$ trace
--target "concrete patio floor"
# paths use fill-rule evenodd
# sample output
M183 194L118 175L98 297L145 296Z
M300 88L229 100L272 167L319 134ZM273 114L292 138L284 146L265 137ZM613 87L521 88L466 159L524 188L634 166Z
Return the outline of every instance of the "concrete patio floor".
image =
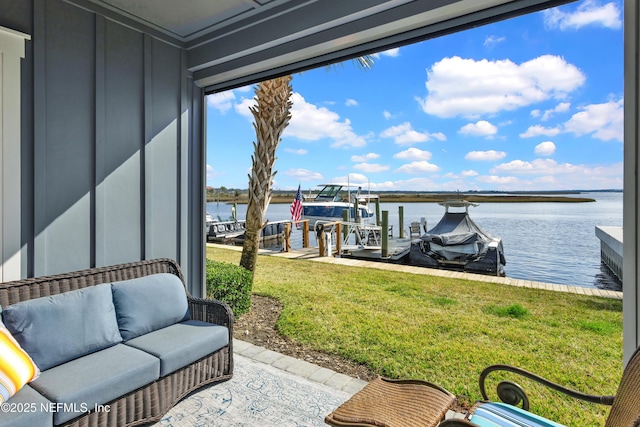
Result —
M247 342L234 339L234 352L253 361L263 363L298 376L330 387L336 390L343 391L353 395L364 387L367 383L366 381L354 378L317 365L276 352Z
M194 392L178 403L157 423L155 427L195 427L199 426L216 427L251 427L255 426L266 427L274 426L283 427L325 427L324 418L365 386L367 382L246 342L234 339L234 375L230 380L205 387ZM449 411L444 418L461 417L465 415Z

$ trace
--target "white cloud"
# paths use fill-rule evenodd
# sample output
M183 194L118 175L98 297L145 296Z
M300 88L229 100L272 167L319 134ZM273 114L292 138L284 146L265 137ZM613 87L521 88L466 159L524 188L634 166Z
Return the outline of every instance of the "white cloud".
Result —
M312 180L315 181L319 181L323 179L322 173L312 171L305 169L299 168L297 169L289 169L283 173L292 178L302 181L308 181Z
M560 129L556 127L557 128L546 128L540 125L533 125L528 128L524 133L518 134L522 138L527 138L539 136L541 135L546 136L555 136L560 133Z
M557 8L548 9L544 11L544 20L545 24L548 28L564 30L577 30L585 26L591 25L603 27L611 29L620 29L622 26L622 21L621 12L615 3L610 2L601 6L598 1L590 0L586 0L578 6L574 12L565 12Z
M569 111L569 109L571 105L569 102L562 102L552 109L545 110L545 111L541 118L542 121L546 121L556 113L559 113Z
M388 50L373 54L372 56L377 59L378 59L382 56L394 57L398 57L400 54L400 48L393 48Z
M298 149L284 148L284 151L290 153L300 155L304 155L308 153L308 150L304 149Z
M520 180L517 177L507 176L502 177L494 175L489 176L485 175L483 176L479 176L476 180L483 183L488 184L498 184L502 185L507 184L519 184Z
M504 158L507 153L502 151L489 150L487 151L472 151L466 154L465 157L466 160L475 161L496 161Z
M464 135L479 136L489 137L496 134L498 130L496 126L485 120L481 120L475 123L470 123L462 127L458 132Z
M536 118L540 116L541 112L539 109L535 109L530 112L530 114L531 116Z
M482 44L486 47L491 47L506 40L506 38L502 36L502 37L491 35L486 37L484 43Z
M537 155L545 156L549 156L555 153L556 147L556 146L553 142L549 141L545 141L537 145L534 150Z
M508 59L502 60L483 60L464 59L457 56L440 60L427 70L426 86L428 93L425 99L416 98L426 113L446 118L458 116L475 117L485 114L494 114L506 110L513 110L552 98L562 99L585 82L585 75L574 65L567 62L562 57L551 55L544 55L522 63L517 64Z
M330 182L339 183L348 183L351 185L359 185L365 190L371 186L375 185L370 182L366 175L356 173L352 173L346 176L341 176L332 178Z
M386 165L375 164L363 162L364 163L359 163L354 165L353 168L367 173L371 173L380 172L384 171L389 170L390 166Z
M325 107L321 107L307 102L299 93L294 92L292 96L293 104L291 113L292 117L288 127L285 130L283 136L296 138L309 141L316 141L326 138L334 140L332 147L361 147L367 144L364 137L358 135L353 131L349 119L340 120L340 116L334 112Z
M504 173L530 175L530 174L539 175L547 175L570 174L588 170L584 166L567 163L559 163L552 159L536 159L530 162L521 160L515 160L498 165L491 169L491 173L496 174Z
M581 111L573 115L570 120L564 124L564 129L577 135L592 134L593 138L599 139L605 141L614 140L623 141L623 135L624 103L622 99L600 104L593 104L583 107Z
M215 177L219 175L211 165L207 164L206 167L206 182L213 181Z
M564 163L559 163L552 159L537 159L530 162L520 160L516 160L496 166L490 171L497 176L504 173L510 176L515 175L521 175L534 177L529 181L522 181L520 189L526 188L539 189L595 189L622 188L623 162L603 166L599 165L587 165Z
M369 189L373 191L394 191L392 190L415 191L424 190L436 188L438 186L432 179L423 177L416 177L403 180L376 182L370 182L364 175L356 174L350 174L349 176L351 185L362 185L362 191L368 191ZM337 177L330 180L333 182L347 182L347 176L342 177Z
M357 106L359 105L357 101L353 99L348 99L345 101L345 105L348 106Z
M351 161L356 162L367 162L367 161L376 159L380 157L380 155L376 153L368 153L364 155L354 155L350 157Z
M216 109L222 113L225 113L233 107L233 104L236 98L232 89L227 91L207 95L207 105Z
M383 114L384 118L388 120L389 119L393 118L393 115L389 112L385 110L384 112L383 110Z
M479 175L479 173L474 170L466 170L457 174L450 172L443 175L443 178L452 179L457 179L474 177Z
M419 174L436 172L441 169L436 165L432 164L427 161L415 161L404 165L396 169L395 172L398 172L412 174Z
M412 147L405 150L397 153L393 156L394 158L410 160L422 160L426 161L431 159L432 153L428 151L422 150Z
M433 138L440 140L446 140L446 136L441 133L436 133L432 134L427 132L419 132L414 130L409 122L405 122L400 125L393 126L380 133L380 137L385 138L393 138L395 143L399 145L412 145L418 143L429 141Z
M250 120L253 120L253 116L249 109L251 106L255 106L256 104L255 100L251 98L243 98L240 103L234 104L234 110L240 115L245 117Z

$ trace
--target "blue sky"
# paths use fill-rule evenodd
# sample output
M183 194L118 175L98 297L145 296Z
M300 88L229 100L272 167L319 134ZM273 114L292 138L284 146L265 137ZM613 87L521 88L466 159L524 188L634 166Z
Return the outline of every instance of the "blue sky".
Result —
M350 181L378 191L409 190L416 191L621 189L623 185L623 52L622 1L583 0L575 3L376 54L373 68L365 71L348 62L330 69L322 68L294 75L292 118L278 148L274 189L289 190L302 186L305 190L322 183ZM247 189L255 136L248 107L253 103L253 86L211 95L207 99L207 186Z

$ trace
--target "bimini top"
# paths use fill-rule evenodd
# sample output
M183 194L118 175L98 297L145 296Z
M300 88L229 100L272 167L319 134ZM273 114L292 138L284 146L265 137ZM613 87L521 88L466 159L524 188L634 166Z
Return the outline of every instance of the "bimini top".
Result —
M460 199L451 199L443 202L439 202L438 204L445 207L447 212L448 212L448 208L451 207L459 208L464 207L468 212L468 207L471 206L475 207L479 206L479 204Z

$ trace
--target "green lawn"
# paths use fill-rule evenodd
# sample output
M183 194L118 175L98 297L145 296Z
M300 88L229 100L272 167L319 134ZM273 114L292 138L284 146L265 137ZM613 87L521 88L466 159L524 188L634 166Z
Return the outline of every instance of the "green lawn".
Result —
M341 266L309 261L260 256L254 280L253 293L277 298L285 306L277 326L281 333L317 349L338 354L367 365L381 375L397 378L421 378L437 383L459 396L460 401L473 402L479 398L478 375L486 365L501 363L516 365L583 392L597 394L615 394L622 370L622 301L463 280L362 268ZM609 407L578 402L535 385L524 379L509 377L522 385L529 394L531 411L569 426L602 426ZM210 259L238 264L241 252L209 247L206 252Z

